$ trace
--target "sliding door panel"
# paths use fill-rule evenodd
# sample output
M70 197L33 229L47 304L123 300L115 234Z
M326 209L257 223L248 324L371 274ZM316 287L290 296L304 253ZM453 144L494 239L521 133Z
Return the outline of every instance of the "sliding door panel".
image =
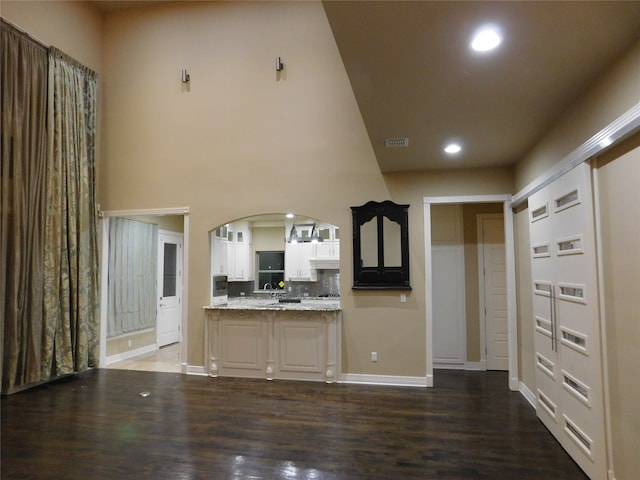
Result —
M606 463L600 335L595 243L590 167L583 163L529 198L530 213L530 237L532 248L533 303L534 317L538 416L591 479L606 478ZM548 256L544 250L548 244Z

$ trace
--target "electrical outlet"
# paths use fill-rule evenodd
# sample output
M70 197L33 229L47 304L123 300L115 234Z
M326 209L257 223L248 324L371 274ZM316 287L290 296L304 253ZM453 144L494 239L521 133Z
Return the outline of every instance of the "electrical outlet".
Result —
M131 347L132 345L132 341L130 340L128 340L128 347Z
M377 362L378 360L378 356L377 352L371 352L371 358L372 362Z
M406 294L402 294L401 293L400 298L401 303L406 303L407 299L407 298Z

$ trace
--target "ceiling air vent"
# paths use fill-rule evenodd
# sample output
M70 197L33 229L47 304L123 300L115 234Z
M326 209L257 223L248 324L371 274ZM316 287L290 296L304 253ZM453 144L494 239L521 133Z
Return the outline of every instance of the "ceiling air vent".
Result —
M385 139L385 146L388 148L404 148L409 146L409 139L407 138L389 138Z

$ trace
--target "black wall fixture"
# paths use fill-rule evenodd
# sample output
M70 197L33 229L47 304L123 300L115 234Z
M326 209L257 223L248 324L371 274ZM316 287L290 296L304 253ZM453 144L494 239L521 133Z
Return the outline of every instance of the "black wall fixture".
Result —
M353 242L354 290L411 290L409 275L408 209L409 205L402 205L388 200L381 202L370 201L361 206L351 207L353 220Z

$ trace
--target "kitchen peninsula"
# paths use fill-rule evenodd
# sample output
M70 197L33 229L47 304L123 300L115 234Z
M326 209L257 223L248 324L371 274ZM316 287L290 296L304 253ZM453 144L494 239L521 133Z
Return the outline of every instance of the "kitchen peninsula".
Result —
M206 316L205 327L205 364L210 377L220 376L319 381L330 383L338 381L341 369L341 353L342 311L338 299L296 299L269 297L267 298L231 299L226 304L203 307Z

